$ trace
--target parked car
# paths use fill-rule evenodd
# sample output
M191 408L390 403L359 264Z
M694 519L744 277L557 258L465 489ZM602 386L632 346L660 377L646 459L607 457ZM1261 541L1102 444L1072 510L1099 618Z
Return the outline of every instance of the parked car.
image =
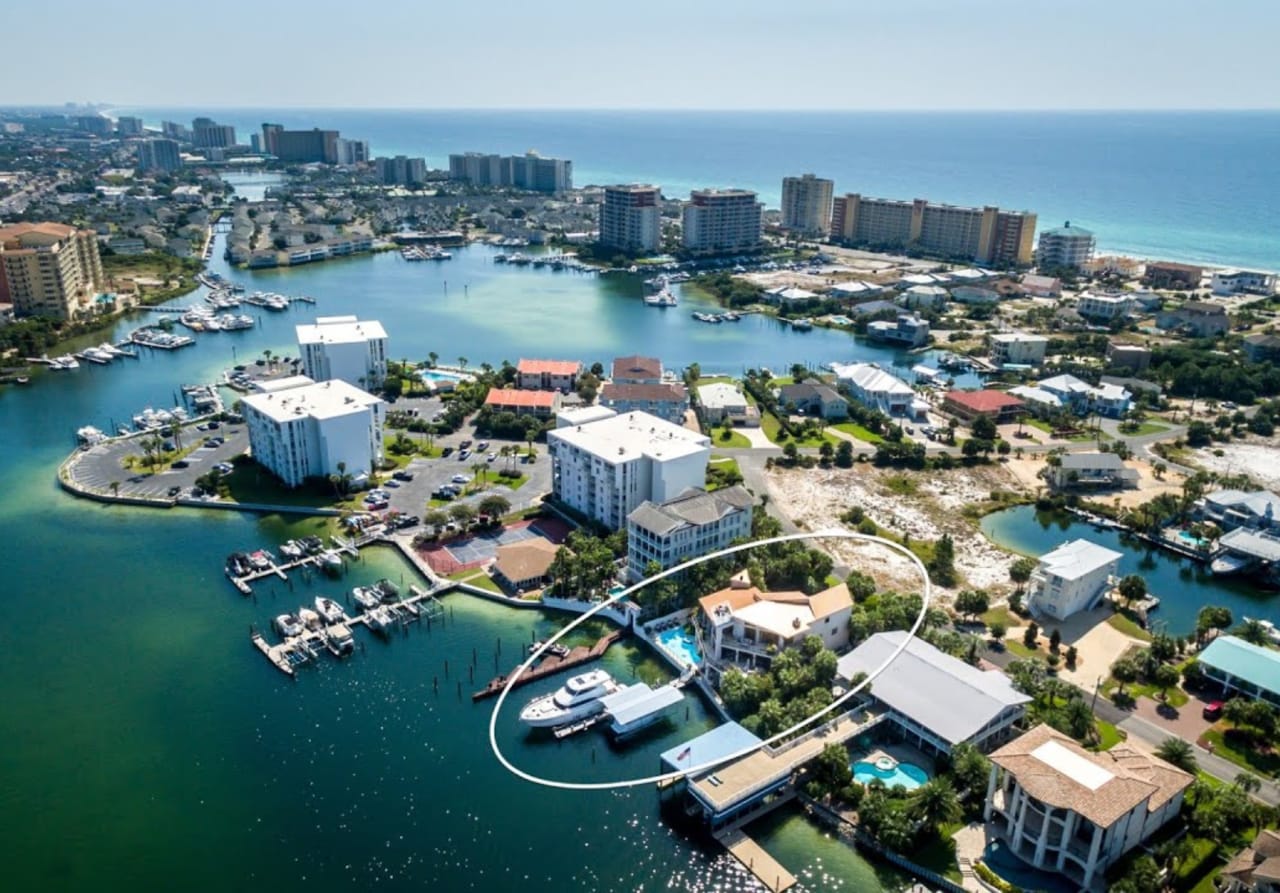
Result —
M1203 718L1210 721L1216 721L1221 718L1224 706L1224 701L1217 700L1210 703L1205 706L1202 711Z
M170 497L176 497L181 491L181 487L177 486L173 486L168 488L167 495Z
M467 475L461 474L456 474L451 478L452 483L459 484L463 484L467 483L471 480Z
M487 450L489 446L489 441L479 441L475 446L475 450L478 452L483 452Z
M471 439L465 439L459 444L459 448L463 450L467 450L472 446L473 442Z
M190 463L186 460L177 460L172 462L170 467L174 469L184 469L189 467Z
M495 453L491 452L486 455L486 462L492 463L496 460L497 456Z
M408 482L414 480L414 474L405 470L398 470L392 474L392 478L398 481Z
M461 449L458 454L458 461L465 461L470 455L470 451L467 449Z
M454 452L453 447L447 446L442 448L441 455L442 457L446 458Z

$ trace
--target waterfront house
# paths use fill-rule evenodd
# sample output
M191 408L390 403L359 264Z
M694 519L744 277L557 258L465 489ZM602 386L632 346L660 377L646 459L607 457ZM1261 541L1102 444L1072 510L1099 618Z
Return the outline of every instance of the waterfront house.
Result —
M747 669L767 669L777 652L800 645L809 635L819 636L826 648L837 652L847 646L853 601L844 582L811 596L799 591L764 592L743 579L736 579L730 586L699 599L701 632L705 658L711 663L711 671L718 677L718 664L731 664Z
M923 418L929 406L916 397L914 389L905 382L874 364L866 363L857 363L846 365L836 364L832 366L839 383L847 387L855 400L870 408L878 410L892 417Z
M1231 269L1223 269L1213 273L1211 280L1211 289L1214 295L1228 296L1243 294L1270 296L1275 293L1277 278L1274 273Z
M1037 366L1043 363L1049 339L1043 336L1019 332L991 334L988 339L989 355L992 363L999 367L1010 366Z
M963 285L955 288L951 291L951 298L958 303L968 305L997 305L1001 299L1001 294L993 289L969 285Z
M1037 868L1066 876L1075 885L1089 889L1104 871L1177 816L1194 776L1123 742L1106 751L1093 753L1047 725L1039 725L992 754L984 817L1020 858Z
M619 414L634 412L647 413L675 424L682 424L689 407L689 397L685 386L672 382L638 384L634 383L620 383L610 381L601 386L599 402Z
M759 412L748 401L740 386L735 383L714 382L709 384L699 385L697 389L698 402L704 419L708 424L727 423L746 426L759 426Z
M1129 411L1132 395L1122 386L1110 384L1092 385L1068 373L1041 380L1037 386L1041 389L1057 396L1065 407L1080 415L1095 413L1111 418L1121 418Z
M572 360L547 360L522 358L517 365L517 386L521 389L568 392L575 388L582 366L580 362Z
M1029 611L1034 615L1042 614L1055 620L1064 620L1078 612L1090 610L1100 604L1107 591L1115 584L1122 554L1084 539L1079 539L1064 544L1041 557L1028 585L1026 604Z
M692 488L704 488L711 441L707 436L643 412L630 412L583 424L559 427L547 434L547 446L553 468L553 496L571 509L611 530L624 529L628 515L645 500L661 504Z
M868 323L867 336L869 340L899 345L910 348L920 347L928 343L930 327L929 322L913 314L899 313L895 320L878 320Z
M778 393L780 403L784 406L794 406L798 412L828 420L835 419L845 419L848 415L848 404L842 396L832 388L824 384L806 381L781 387Z
M1128 293L1110 293L1096 294L1085 292L1077 297L1076 310L1081 316L1093 323L1107 324L1113 321L1127 319L1133 311L1135 304L1134 299Z
M690 559L726 548L732 541L750 536L753 501L751 495L739 484L711 492L698 488L690 488L672 499L659 503L644 501L629 514L627 520L627 570L629 579L634 582L644 578L650 563L655 562L665 570Z
M1049 418L1063 411L1063 402L1054 394L1041 388L1033 386L1017 386L1009 389L1007 393L1023 401L1029 414L1042 418Z
M944 395L942 409L965 421L970 422L980 416L985 416L1000 424L1014 421L1026 411L1026 405L1021 399L1006 392L994 390L951 390Z
M927 753L945 755L962 742L986 751L1009 738L1031 699L1014 688L1008 676L998 670L983 671L949 655L930 644L901 630L873 634L838 661L837 678L848 687L859 675L869 675L886 663L906 639L906 648L874 679L869 695L872 711L882 708L887 711L887 721L901 739Z
M1199 287L1203 276L1203 268L1198 266L1168 262L1147 262L1142 281L1144 285L1159 289L1173 290L1182 289L1195 289Z
M1207 494L1196 502L1195 513L1199 519L1213 522L1225 531L1241 527L1264 530L1274 527L1280 514L1280 496L1267 490L1246 491L1226 489Z
M912 309L939 310L945 307L949 297L949 292L944 288L938 285L914 285L902 292L896 301L902 306Z
M1022 288L1025 293L1034 297L1053 298L1061 296L1062 288L1061 281L1054 277L1031 274L1027 274L1022 277L1021 284Z
M1119 455L1109 452L1091 452L1087 453L1069 453L1060 457L1059 465L1047 467L1049 480L1057 489L1091 488L1095 489L1134 488L1138 487L1139 477L1137 470L1126 466Z
M1198 661L1208 679L1220 685L1224 695L1238 694L1250 698L1267 701L1280 708L1280 651L1251 643L1232 635L1219 635L1199 655Z

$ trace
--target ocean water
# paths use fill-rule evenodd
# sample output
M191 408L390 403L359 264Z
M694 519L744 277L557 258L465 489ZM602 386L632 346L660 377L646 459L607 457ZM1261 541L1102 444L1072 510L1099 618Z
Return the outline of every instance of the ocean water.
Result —
M266 120L298 128L337 128L347 137L369 139L374 155L420 154L434 167L446 167L449 153L467 151L518 153L531 150L574 160L576 184L643 181L661 185L667 195L681 197L693 188L733 186L757 189L768 206L777 207L783 177L810 171L835 180L836 191L1036 211L1041 229L1070 222L1094 231L1101 249L1151 257L1280 270L1280 185L1275 159L1280 157L1280 112L674 112L668 111L203 109L143 108L118 111L142 116L152 127L165 119L185 121L204 113L236 126L242 143Z

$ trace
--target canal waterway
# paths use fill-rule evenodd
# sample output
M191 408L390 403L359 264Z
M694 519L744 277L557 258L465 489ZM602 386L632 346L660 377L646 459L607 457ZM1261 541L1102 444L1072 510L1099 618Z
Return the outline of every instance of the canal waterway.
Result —
M1068 541L1083 538L1122 553L1119 575L1138 574L1146 580L1149 591L1161 599L1160 607L1151 615L1152 626L1174 635L1194 633L1197 613L1204 605L1219 605L1230 608L1237 623L1246 616L1280 623L1280 594L1260 589L1243 579L1216 577L1209 572L1207 566L1158 548L1116 530L1099 530L1067 513L1038 511L1034 506L1020 506L988 515L981 522L982 531L996 544L1016 552L1037 557Z
M196 346L69 373L37 373L29 385L0 388L0 529L7 547L0 555L6 622L0 626L0 738L0 839L5 840L7 883L14 889L102 890L379 887L388 890L749 889L752 883L730 859L663 823L653 789L581 794L543 790L508 776L488 754L486 731L491 703L472 704L468 694L491 676L499 640L504 671L531 638L548 636L564 618L448 595L449 621L384 643L360 631L364 649L346 664L323 663L290 683L250 647L248 629L303 603L383 576L412 583L412 572L394 552L371 550L340 584L317 578L263 584L254 599L241 598L220 574L226 553L308 533L317 522L219 512L132 509L76 500L58 490L53 476L79 425L119 423L146 406L167 407L180 384L211 380L225 366L272 351L293 353L293 325L319 314L357 313L386 323L393 355L498 363L526 356L575 356L606 361L619 352L657 353L673 367L697 360L713 372L874 355L846 334L790 332L763 318L722 327L698 326L682 309L664 314L639 304L639 282L495 267L481 247L440 265L406 263L393 253L271 273L233 273L250 288L314 295L319 303L276 315L254 309L263 324L252 331L198 335ZM658 751L712 724L701 704L689 698L689 715L620 750L594 732L562 742L526 739L510 714L499 730L526 768L556 778L603 779L654 773ZM817 827L792 813L760 826L759 837L809 889L890 890L904 882L827 839ZM638 645L624 644L610 652L605 664L623 680L667 678L666 669ZM121 322L117 337L141 323Z

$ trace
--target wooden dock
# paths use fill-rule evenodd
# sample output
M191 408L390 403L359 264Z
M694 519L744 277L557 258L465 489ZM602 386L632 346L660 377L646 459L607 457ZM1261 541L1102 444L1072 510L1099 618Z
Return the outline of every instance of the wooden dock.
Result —
M232 583L243 595L248 596L252 595L252 588L251 584L268 577L275 576L283 581L287 581L287 572L301 567L312 566L316 564L316 556L306 556L281 565L271 563L269 567L240 577L233 576L228 572L227 577Z
M515 679L512 688L517 688L542 678L596 659L603 655L611 645L617 642L626 634L626 630L616 630L599 639L592 647L580 646L576 647L563 657L546 656L539 663ZM493 678L484 689L472 693L473 701L497 696L507 686L511 673Z
M773 893L780 893L796 885L796 878L757 843L739 828L719 832L715 835L718 842Z

